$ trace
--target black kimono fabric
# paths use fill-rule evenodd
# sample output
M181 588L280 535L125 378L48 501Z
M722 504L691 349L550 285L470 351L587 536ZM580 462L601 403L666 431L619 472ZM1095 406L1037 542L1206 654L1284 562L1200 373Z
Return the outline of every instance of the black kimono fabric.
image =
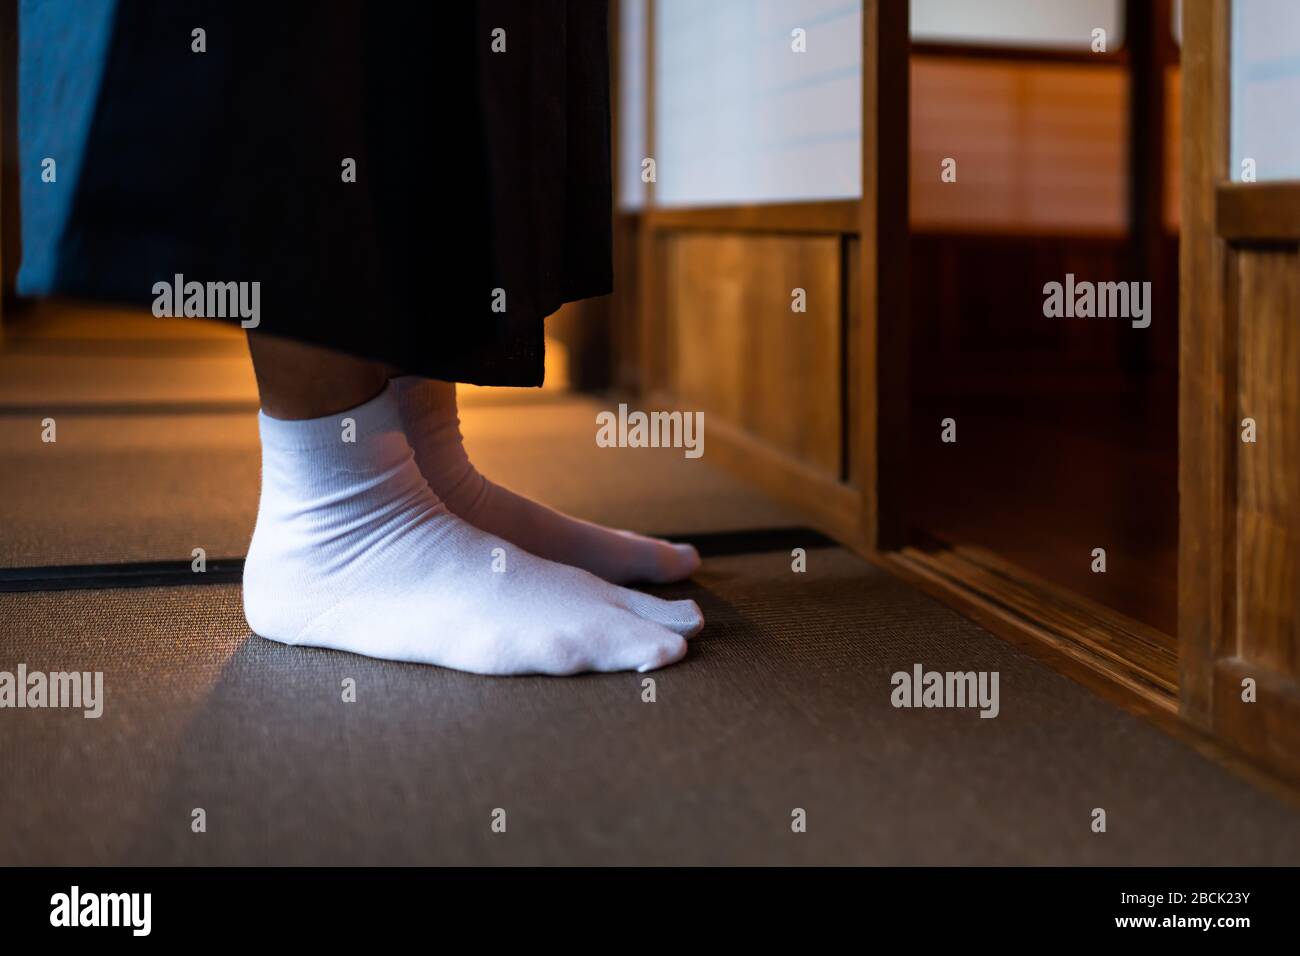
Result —
M611 287L608 51L604 0L483 0L479 3L342 0L244 3L237 0L101 0L102 62L86 64L85 49L63 55L86 0L24 0L20 9L20 139L25 252L20 291L151 304L158 281L260 282L260 330L346 351L428 377L483 384L540 385L543 377L543 319L566 301L607 293ZM83 134L68 128L77 111L49 108L72 70L101 71ZM57 143L61 167L76 175L41 183L41 161ZM205 30L206 52L193 51L195 28ZM356 182L344 182L344 160L355 160Z

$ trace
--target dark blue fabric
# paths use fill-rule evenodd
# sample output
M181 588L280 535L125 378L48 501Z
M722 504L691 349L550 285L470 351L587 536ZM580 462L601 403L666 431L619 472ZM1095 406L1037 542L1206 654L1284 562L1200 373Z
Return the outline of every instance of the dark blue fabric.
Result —
M106 58L116 4L113 0L21 0L19 8L19 84L23 94L18 119L18 141L20 157L23 261L16 281L20 295L39 296L55 292L60 242L67 226ZM42 182L40 173L45 159L55 159L55 183Z

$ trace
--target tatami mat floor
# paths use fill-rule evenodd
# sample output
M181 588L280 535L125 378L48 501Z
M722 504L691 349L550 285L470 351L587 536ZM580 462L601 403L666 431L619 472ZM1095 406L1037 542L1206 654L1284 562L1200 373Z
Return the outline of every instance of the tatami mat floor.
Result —
M786 528L781 548L710 559L694 581L656 592L700 601L708 624L681 665L647 675L494 679L271 643L249 635L236 584L0 593L0 669L103 671L107 698L98 720L64 709L0 711L0 864L143 863L1116 863L1161 864L1295 863L1300 860L1300 813L849 553L800 530L800 519L709 464L672 450L611 451L594 445L596 401L552 395L467 397L464 419L472 453L485 472L560 508L604 523L680 535ZM0 390L1 567L187 560L197 545L214 557L242 556L255 514L258 478L256 426L241 353L155 343L153 361L105 344L116 369L93 388L68 370L44 378L28 366L59 367L60 334L10 341L0 364L25 376L23 389ZM975 709L895 709L890 675L915 668L998 673L998 717L983 720ZM58 443L40 442L40 407L57 408ZM204 385L205 363L229 363L227 384ZM790 551L807 537L808 570L792 571ZM65 338L84 342L93 330L73 314ZM1107 832L1092 830L1095 809L1106 810ZM342 701L343 680L355 680L356 702ZM192 831L195 810L204 810L206 833ZM491 829L495 810L505 811L506 832ZM806 832L791 831L797 812L806 815Z
M10 334L0 357L0 557L0 568L152 561L188 561L199 546L212 558L242 557L253 530L259 485L256 391L240 331L211 323L117 317L96 326L75 310ZM686 459L680 449L609 449L596 446L596 413L611 404L551 391L464 389L461 401L463 425L470 454L483 473L521 493L579 517L644 532L673 535L801 525L802 520L701 459ZM163 328L170 338L128 338ZM53 419L55 442L45 441L46 419ZM122 354L130 346L143 354Z
M103 669L107 691L103 717L93 721L65 711L7 711L1 749L2 863L502 863L1279 864L1300 861L1300 815L1139 719L1132 717L845 551L812 550L807 573L792 573L786 550L711 560L693 583L659 591L700 601L709 622L682 664L654 674L654 702L645 701L644 674L494 679L276 644L248 635L235 586L0 595L0 661L38 668ZM983 720L974 709L895 709L890 675L919 663L932 670L986 670L1001 674L998 717ZM348 677L356 682L356 702L344 703L340 687ZM1093 809L1106 810L1107 832L1092 832ZM196 807L206 814L206 834L190 830ZM806 812L806 833L790 830L794 811ZM506 813L506 833L490 829L497 809Z

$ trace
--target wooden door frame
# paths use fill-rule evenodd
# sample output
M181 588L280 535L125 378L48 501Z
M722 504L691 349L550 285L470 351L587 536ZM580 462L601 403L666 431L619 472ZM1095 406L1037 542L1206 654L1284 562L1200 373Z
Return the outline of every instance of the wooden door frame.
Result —
M1229 113L1228 85L1230 0L1207 0L1183 5L1183 156L1180 248L1179 493L1179 678L1182 713L1196 724L1210 724L1214 660L1228 647L1234 580L1229 555L1234 551L1235 455L1226 425L1236 404L1236 336L1223 307L1226 284L1226 247L1215 231L1215 189L1227 180Z
M847 380L850 412L850 459L856 463L862 505L857 544L879 551L898 549L906 543L906 503L909 409L910 317L910 4L909 0L866 0L863 11L862 145L859 245L859 306L849 329L850 361L857 363Z

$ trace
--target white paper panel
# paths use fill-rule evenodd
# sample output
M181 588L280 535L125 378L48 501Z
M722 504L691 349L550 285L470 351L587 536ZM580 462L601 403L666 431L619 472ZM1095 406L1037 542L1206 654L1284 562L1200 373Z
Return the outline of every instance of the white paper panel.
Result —
M1257 180L1300 179L1300 0L1235 0L1233 5L1231 91L1231 129L1232 177L1242 180L1244 158L1254 159Z
M860 150L861 2L852 0L657 0L655 8L655 157L657 164L656 200L659 205L703 205L855 198L860 194ZM806 53L792 51L792 30L806 30Z
M911 0L911 36L918 41L1091 49L1093 28L1105 28L1108 50L1120 49L1123 39L1123 0Z

